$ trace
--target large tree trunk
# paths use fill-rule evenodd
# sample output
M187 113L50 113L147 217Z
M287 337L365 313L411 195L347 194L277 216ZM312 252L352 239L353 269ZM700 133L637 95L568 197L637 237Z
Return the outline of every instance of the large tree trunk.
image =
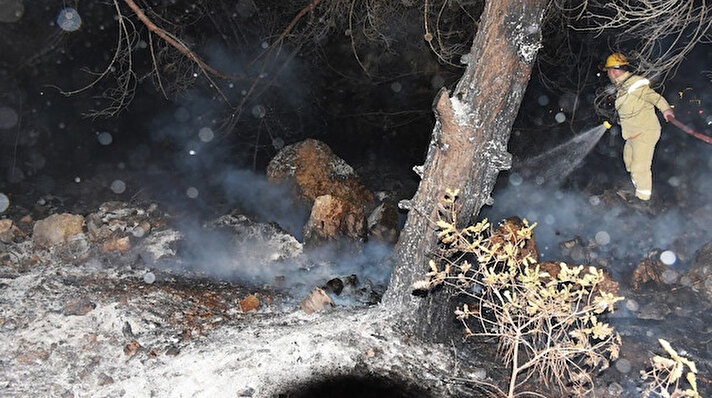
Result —
M484 204L492 204L491 194L498 173L511 167L511 156L506 150L512 126L531 73L532 64L541 44L541 24L547 0L492 0L487 2L472 48L466 59L468 65L452 96L446 89L440 92L434 103L436 122L423 170L422 180L413 199L400 205L409 208L409 215L395 250L395 263L389 287L383 299L383 305L400 314L404 326L421 338L432 341L445 341L454 326L454 298L452 292L442 289L424 297L412 296L412 284L426 274L428 255L437 245L434 223L437 215L437 205L447 188L460 189L458 220L465 224L475 219Z

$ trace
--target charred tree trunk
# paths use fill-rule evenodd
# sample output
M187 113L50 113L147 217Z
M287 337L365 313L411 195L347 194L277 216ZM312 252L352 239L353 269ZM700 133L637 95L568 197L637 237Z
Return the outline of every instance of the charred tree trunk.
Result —
M422 180L413 199L400 205L409 209L408 218L395 250L395 262L391 281L382 304L402 316L403 326L422 338L431 341L445 341L452 330L455 302L452 292L442 289L422 298L412 295L412 283L423 278L427 270L428 255L436 248L437 242L434 224L437 214L437 206L447 188L460 190L458 220L465 224L476 218L483 204L492 204L491 194L498 173L511 167L511 156L507 151L509 136L531 73L532 64L541 44L541 24L547 0L499 0L488 1L470 53L466 57L467 67L452 95L445 89L439 93L434 104L436 123L423 169Z

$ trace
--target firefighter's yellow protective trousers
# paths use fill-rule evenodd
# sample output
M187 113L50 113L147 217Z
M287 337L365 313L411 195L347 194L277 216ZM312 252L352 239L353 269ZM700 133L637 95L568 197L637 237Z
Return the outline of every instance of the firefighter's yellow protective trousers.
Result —
M661 127L655 112L655 106L662 112L671 108L668 102L651 88L648 79L627 72L616 79L617 93L615 104L620 120L622 135L626 141L623 152L623 158L626 169L630 174L635 190L635 196L642 200L649 200L652 194L652 175L651 168L655 147L660 137Z

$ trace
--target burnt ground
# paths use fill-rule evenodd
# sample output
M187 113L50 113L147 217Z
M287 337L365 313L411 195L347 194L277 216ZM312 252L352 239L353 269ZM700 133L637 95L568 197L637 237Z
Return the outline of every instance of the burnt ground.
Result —
M157 202L159 209L151 236L195 212L206 219L230 213L229 203L217 201L207 210L190 202L165 200L172 192L144 190L117 195L106 188L113 176L101 175L59 187L51 195L19 190L5 216L14 220L25 234L4 245L0 278L0 336L3 341L0 386L5 396L252 396L256 397L359 396L493 396L486 383L500 383L506 376L491 342L462 342L456 337L451 345L424 344L405 335L391 322L389 311L358 295L337 297L334 311L306 315L298 303L313 286L322 285L332 277L344 277L344 268L330 268L323 257L318 264L302 265L284 278L257 282L222 273L218 278L208 266L192 267L178 257L151 264L142 254L142 240L132 238L132 249L124 253L103 252L92 246L80 252L37 249L30 239L31 226L18 221L29 213L35 221L64 211L87 216L107 200L126 199L126 205L146 209ZM604 266L621 285L621 295L627 297L611 320L623 337L620 359L598 376L597 397L640 396L639 374L654 353L661 353L656 339L665 338L698 365L700 390L706 397L712 389L709 377L712 360L712 320L709 313L710 304L699 283L684 279L707 232L692 226L708 225L710 214L697 211L698 217L685 231L671 228L667 235L686 236L689 247L675 246L679 257L676 266L658 269L658 279L634 281L635 266L650 257L660 267L659 251L651 251L660 242L641 233L631 244L601 242L590 229L567 225L562 217L553 227L540 221L541 255ZM621 219L634 230L666 215L669 208L694 205L664 200L651 209L630 204L613 191L622 178L594 188L580 188L589 204ZM364 178L371 188L401 198L415 181L405 173L391 171L392 178ZM548 191L550 202L578 203L565 188ZM614 223L607 231L612 240L631 232ZM372 297L384 291L385 277L368 285ZM554 229L558 250L545 249L551 242L547 230ZM247 297L257 297L258 308L245 311ZM141 181L144 176L122 172L123 181ZM550 396L541 386L532 383L526 387ZM530 199L542 193L534 190L526 192ZM532 209L522 205L522 216ZM152 195L163 200L149 201ZM664 269L675 271L662 276ZM182 266L166 266L173 261ZM507 203L505 196L495 199ZM367 271L356 267L354 273Z

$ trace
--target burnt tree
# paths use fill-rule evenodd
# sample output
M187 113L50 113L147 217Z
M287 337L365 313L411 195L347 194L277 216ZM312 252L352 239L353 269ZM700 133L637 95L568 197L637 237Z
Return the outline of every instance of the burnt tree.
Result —
M399 315L405 328L426 340L443 341L447 338L454 323L454 295L446 289L432 292L424 298L412 295L412 284L423 277L427 270L428 256L438 244L433 221L437 219L437 206L447 188L460 190L458 220L467 223L477 216L482 206L492 202L491 195L497 175L511 166L511 155L506 151L510 133L531 73L532 64L541 45L541 25L547 0L499 0L487 2L477 33L470 51L463 59L467 66L453 93L443 90L437 96L434 103L436 122L422 172L422 180L413 199L400 205L409 209L408 218L395 250L395 263L389 287L383 299L383 306Z

